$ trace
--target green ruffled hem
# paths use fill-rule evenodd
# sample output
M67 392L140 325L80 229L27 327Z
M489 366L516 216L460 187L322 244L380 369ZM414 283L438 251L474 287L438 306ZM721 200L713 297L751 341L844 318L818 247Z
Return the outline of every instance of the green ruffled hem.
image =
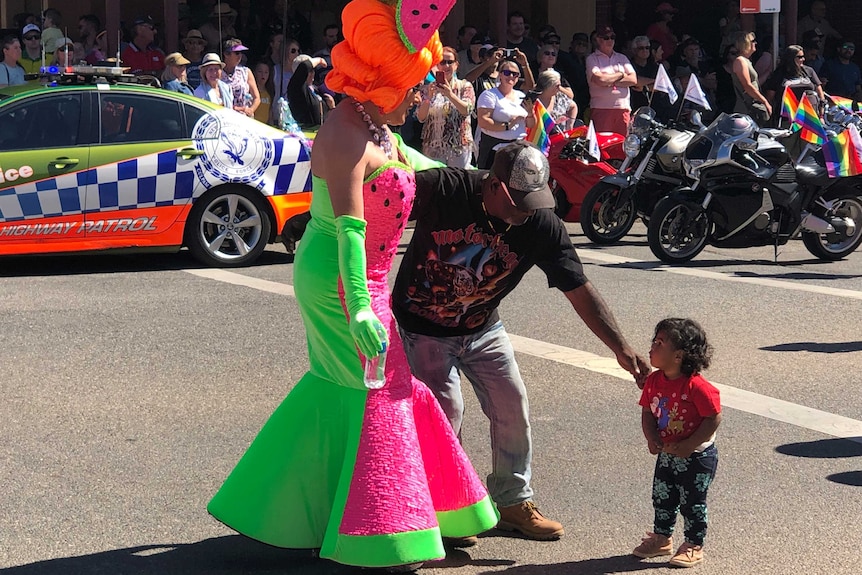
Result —
M439 526L431 529L392 534L365 536L338 534L333 544L321 549L320 556L343 564L367 567L385 567L436 560L446 556L441 537L465 537L479 534L496 526L499 516L495 506L489 496L470 506L456 510L436 513Z
M365 567L387 567L435 560L446 557L439 528L431 529L393 534L361 536L339 534L331 548L327 547L321 549L320 556L343 564Z
M476 535L495 527L499 520L499 515L495 505L488 495L484 499L470 506L456 510L436 513L437 518L442 535L446 537L464 537Z

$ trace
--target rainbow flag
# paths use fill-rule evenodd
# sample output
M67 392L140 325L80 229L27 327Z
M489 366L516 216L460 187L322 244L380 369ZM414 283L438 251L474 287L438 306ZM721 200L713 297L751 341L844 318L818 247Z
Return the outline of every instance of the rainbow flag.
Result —
M822 147L825 163L830 178L853 176L862 174L862 159L860 155L862 151L862 138L857 127L851 124L842 132L824 143Z
M835 105L839 106L852 113L853 113L856 108L854 100L849 98L827 94L825 94L828 99L832 101Z
M799 98L789 86L785 86L781 104L780 116L792 120L794 119L799 105Z
M533 107L533 112L537 120L535 127L529 130L526 139L537 147L547 156L549 152L551 143L550 140L550 133L555 129L555 124L549 113L542 103L537 98Z
M801 131L800 136L803 140L816 145L823 143L826 137L825 131L818 115L807 96L803 95L801 99L793 123L798 126Z

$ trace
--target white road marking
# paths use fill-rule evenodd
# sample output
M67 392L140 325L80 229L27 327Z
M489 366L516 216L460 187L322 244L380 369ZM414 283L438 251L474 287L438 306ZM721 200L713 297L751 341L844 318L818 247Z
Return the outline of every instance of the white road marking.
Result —
M862 421L856 420L718 383L710 380L720 390L722 406L736 409L748 413L819 432L839 438L843 438L862 443ZM587 352L511 334L510 338L516 351L571 366L633 382L633 376L619 366L614 358L600 356Z
M187 269L182 271L201 277L235 285L248 287L262 291L286 296L295 297L294 289L292 285L255 278L232 272L220 269Z
M599 251L579 248L576 253L584 260L592 260L612 264L647 264L646 270L671 273L680 275L725 281L758 285L795 291L800 291L832 296L862 300L862 291L851 290L778 280L768 278L746 277L694 268L671 267L657 263L604 253Z
M841 438L862 443L862 421L856 420L714 382L720 391L723 406ZM625 380L632 381L632 376L620 367L614 357L604 357L587 352L524 337L509 333L514 349L518 352ZM292 285L245 276L237 273L219 269L188 269L183 271L199 277L291 297L295 296ZM703 270L667 268L663 271L675 272L680 271L694 272ZM717 279L742 280L749 278L736 278L722 274L715 274L723 277ZM796 287L796 284L771 280L759 280L785 284ZM606 262L617 256L601 255ZM702 272L707 275L715 272Z

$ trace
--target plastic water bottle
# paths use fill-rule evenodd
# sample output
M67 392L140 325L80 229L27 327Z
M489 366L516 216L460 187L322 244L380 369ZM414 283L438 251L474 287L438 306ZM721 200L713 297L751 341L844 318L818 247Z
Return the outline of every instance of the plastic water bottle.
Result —
M381 389L385 384L385 366L387 347L387 334L383 326L378 323L376 330L379 337L382 343L382 348L376 357L366 358L366 362L364 372L364 380L365 386L369 389Z
M364 371L364 380L365 386L369 389L381 389L385 384L385 371L386 351L385 349L376 356L371 358L367 358Z

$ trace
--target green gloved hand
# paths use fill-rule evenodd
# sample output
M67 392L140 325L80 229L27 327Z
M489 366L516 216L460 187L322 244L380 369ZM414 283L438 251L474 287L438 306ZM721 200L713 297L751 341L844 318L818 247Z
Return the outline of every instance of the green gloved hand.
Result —
M369 358L374 357L386 350L387 344L387 335L383 325L374 313L372 309L370 307L360 309L351 319L349 326L350 333L357 347L363 355Z
M366 221L353 216L343 215L335 219L337 233L339 256L339 270L345 291L345 299L350 318L349 327L350 334L360 352L367 357L374 357L387 348L388 337L384 327L371 308L371 300L367 285L365 242Z

